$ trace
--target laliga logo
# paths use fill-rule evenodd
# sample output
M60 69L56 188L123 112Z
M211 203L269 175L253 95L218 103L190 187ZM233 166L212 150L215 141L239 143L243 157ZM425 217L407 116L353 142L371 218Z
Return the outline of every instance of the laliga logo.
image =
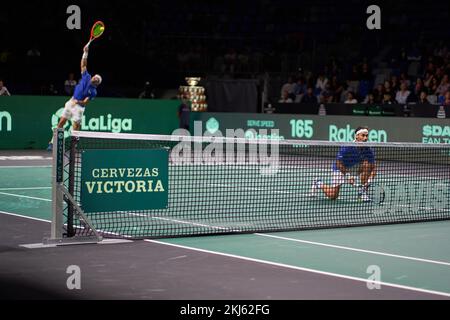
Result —
M119 133L123 131L132 131L132 119L128 118L113 118L111 114L108 114L105 118L104 114L97 118L86 119L86 116L83 116L81 123L81 130L90 131L105 131L110 132ZM63 113L64 108L60 108L56 113L52 115L51 124L52 122L52 130L57 127L59 121ZM65 139L71 134L72 128L67 121L64 127L65 131Z
M56 111L56 113L52 115L52 117L51 121L52 125L51 129L52 131L56 128L63 113L64 109L65 108L60 108L60 109ZM68 120L64 126L64 138L67 138L71 134L72 128L69 123L69 121Z

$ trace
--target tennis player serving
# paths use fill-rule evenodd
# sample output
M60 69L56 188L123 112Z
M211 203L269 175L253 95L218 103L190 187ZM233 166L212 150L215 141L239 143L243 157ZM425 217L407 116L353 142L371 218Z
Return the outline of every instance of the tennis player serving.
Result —
M89 50L89 43L84 47L81 62L81 75L82 77L80 81L76 86L74 90L74 95L66 102L62 116L57 126L59 128L63 128L67 121L68 120L72 120L73 126L73 130L79 130L82 118L87 104L97 96L97 87L102 83L102 77L96 73L92 78L87 69L87 62ZM46 150L51 151L53 147L53 137Z
M360 200L364 202L370 202L371 200L368 194L368 188L375 175L376 170L374 153L371 148L362 146L342 146L339 150L335 161L332 167L333 172L331 185L326 185L319 179L314 180L311 192L311 196L316 196L319 189L320 191L321 189L328 198L334 200L338 198L341 185L345 183L355 184L355 177L349 175L349 171L356 167L359 175L361 184L358 192ZM361 143L367 142L369 131L367 127L358 127L355 132L355 138L354 142Z

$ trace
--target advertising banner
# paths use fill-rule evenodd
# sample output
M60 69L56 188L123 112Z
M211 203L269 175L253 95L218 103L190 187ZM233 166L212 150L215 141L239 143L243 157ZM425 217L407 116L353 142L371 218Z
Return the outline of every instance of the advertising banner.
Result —
M344 142L353 141L355 129L359 126L369 126L369 142L409 142L432 143L450 143L450 119L398 117L376 117L315 115L265 114L233 113L193 113L191 119L191 133L196 135L205 134L216 134L220 131L222 135L226 137L226 129L243 129L247 138L293 139L306 140L318 140ZM200 127L197 122L197 132L194 132L194 121L200 121ZM275 128L279 132L272 132Z
M130 99L112 98L97 98L86 106L80 129L86 131L162 134L171 134L179 125L177 110L180 102L176 100ZM27 96L12 96L8 97L0 97L0 149L45 149L51 139L53 130L57 125L62 114L67 97ZM72 124L68 121L65 127L65 137L69 135Z
M86 212L137 211L135 210L166 209L168 204L168 149L136 150L132 149L122 150L102 150L83 150L81 158L82 163L81 170L81 207Z

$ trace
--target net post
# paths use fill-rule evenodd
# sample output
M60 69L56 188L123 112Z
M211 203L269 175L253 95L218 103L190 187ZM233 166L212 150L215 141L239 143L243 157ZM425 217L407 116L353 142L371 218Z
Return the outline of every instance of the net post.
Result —
M54 145L52 157L52 212L51 235L51 240L59 240L63 238L63 194L60 187L63 183L64 159L64 129L60 128L54 129L53 137Z
M76 145L78 140L75 136L71 138L72 143L70 147L69 174L69 193L64 184L64 156L65 152L64 148L65 144L64 133L64 129L55 129L53 135L54 149L53 147L52 172L52 213L51 234L50 238L43 238L43 245L63 245L93 243L99 243L103 239L94 228L90 220L84 214L82 210L77 204L72 195L75 188L75 165ZM93 236L75 237L74 218L74 214L88 227L92 230ZM68 207L66 231L64 234L64 202L66 202Z
M75 164L77 160L76 157L77 137L72 136L71 138L69 162L69 171L68 190L69 194L74 195L75 177ZM67 236L72 238L75 234L74 225L74 206L71 201L67 201L68 206L67 213Z

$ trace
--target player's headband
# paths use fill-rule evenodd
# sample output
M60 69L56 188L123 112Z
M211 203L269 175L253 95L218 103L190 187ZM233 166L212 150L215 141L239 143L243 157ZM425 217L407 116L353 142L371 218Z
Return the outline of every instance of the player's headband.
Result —
M96 78L99 84L101 84L102 80L102 78L99 74L95 74L93 78Z
M356 137L358 134L364 133L368 134L368 130L363 128L363 129L358 130L355 134Z

